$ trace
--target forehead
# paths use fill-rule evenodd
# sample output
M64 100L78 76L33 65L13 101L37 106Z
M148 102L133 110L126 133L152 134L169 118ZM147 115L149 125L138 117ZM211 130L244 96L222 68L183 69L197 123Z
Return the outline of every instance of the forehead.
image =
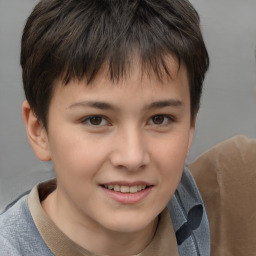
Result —
M174 58L169 58L166 62L168 65L168 71L163 69L156 74L153 70L144 68L138 60L134 60L132 64L124 76L116 80L112 80L108 71L108 65L104 66L93 80L88 83L86 79L72 79L69 83L65 85L62 80L56 81L55 88L51 102L50 107L56 103L68 107L76 102L92 100L94 101L98 100L102 102L108 101L120 106L128 102L136 102L136 106L143 106L142 102L149 105L151 101L170 98L181 101L187 104L190 102L188 77L186 68L182 62L180 66Z
M136 115L143 112L148 109L153 109L148 106L163 106L163 103L171 106L175 106L177 103L185 112L190 113L190 98L188 82L186 69L182 64L179 68L175 67L176 73L171 78L166 76L160 82L159 78L152 74L140 76L142 75L137 66L133 67L134 72L130 72L129 76L114 82L109 79L109 76L102 72L88 85L85 80L72 80L68 85L64 85L61 80L57 83L50 105L49 112L49 116L54 115L58 112L61 113L72 111L77 111L79 112L95 108L104 110L105 112L107 109L121 113L131 115Z

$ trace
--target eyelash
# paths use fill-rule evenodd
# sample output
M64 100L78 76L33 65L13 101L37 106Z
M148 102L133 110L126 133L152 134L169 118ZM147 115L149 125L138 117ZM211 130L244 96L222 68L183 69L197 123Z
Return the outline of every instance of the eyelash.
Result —
M175 122L175 118L173 116L164 114L158 114L153 116L152 116L147 123L148 124L151 126L155 126L160 127L168 126L171 123ZM81 122L82 123L92 127L98 127L98 128L111 125L109 121L108 121L106 117L99 115L93 115L82 119ZM163 122L158 124L154 123L149 124L151 123L149 122L154 122L153 119L154 118L160 118L158 117L163 118ZM98 118L99 118L99 124L92 124L92 120ZM104 122L104 124L102 124L100 123Z

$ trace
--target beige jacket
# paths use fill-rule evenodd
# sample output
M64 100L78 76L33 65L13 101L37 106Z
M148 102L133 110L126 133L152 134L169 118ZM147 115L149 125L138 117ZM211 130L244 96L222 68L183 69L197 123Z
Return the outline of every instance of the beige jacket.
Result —
M217 145L202 155L189 166L192 174L194 177L204 201L209 220L211 239L211 256L252 256L256 255L256 139L249 139L244 136L239 135Z

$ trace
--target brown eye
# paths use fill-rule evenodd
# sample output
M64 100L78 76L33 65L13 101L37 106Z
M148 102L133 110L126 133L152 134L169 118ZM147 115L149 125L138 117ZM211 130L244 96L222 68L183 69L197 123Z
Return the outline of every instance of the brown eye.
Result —
M94 116L90 118L89 121L91 125L95 125L96 126L100 125L102 121L102 117L98 116Z
M174 121L175 123L175 118L173 116L169 115L161 114L156 115L152 116L148 122L149 125L152 125L158 127L162 127L167 126L173 123Z
M109 123L104 117L95 115L96 116L89 116L81 120L81 123L84 124L85 124L92 127L100 127L109 125Z
M164 120L165 120L165 116L161 115L157 115L153 117L152 116L152 120L154 124L158 125L163 124Z

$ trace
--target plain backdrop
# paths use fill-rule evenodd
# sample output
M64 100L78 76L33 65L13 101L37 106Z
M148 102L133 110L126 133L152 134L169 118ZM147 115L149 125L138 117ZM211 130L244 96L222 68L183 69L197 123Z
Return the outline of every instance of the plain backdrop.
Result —
M191 0L201 16L202 28L206 44L209 52L211 64L205 80L201 107L198 117L194 142L188 158L188 162L192 161L203 152L215 144L236 134L244 134L250 137L256 137L256 72L255 59L256 37L256 0ZM0 211L9 202L25 191L31 188L35 184L53 176L51 163L43 163L36 159L27 140L22 118L21 106L24 98L21 75L21 69L19 65L20 41L23 27L26 19L38 0L0 0Z

